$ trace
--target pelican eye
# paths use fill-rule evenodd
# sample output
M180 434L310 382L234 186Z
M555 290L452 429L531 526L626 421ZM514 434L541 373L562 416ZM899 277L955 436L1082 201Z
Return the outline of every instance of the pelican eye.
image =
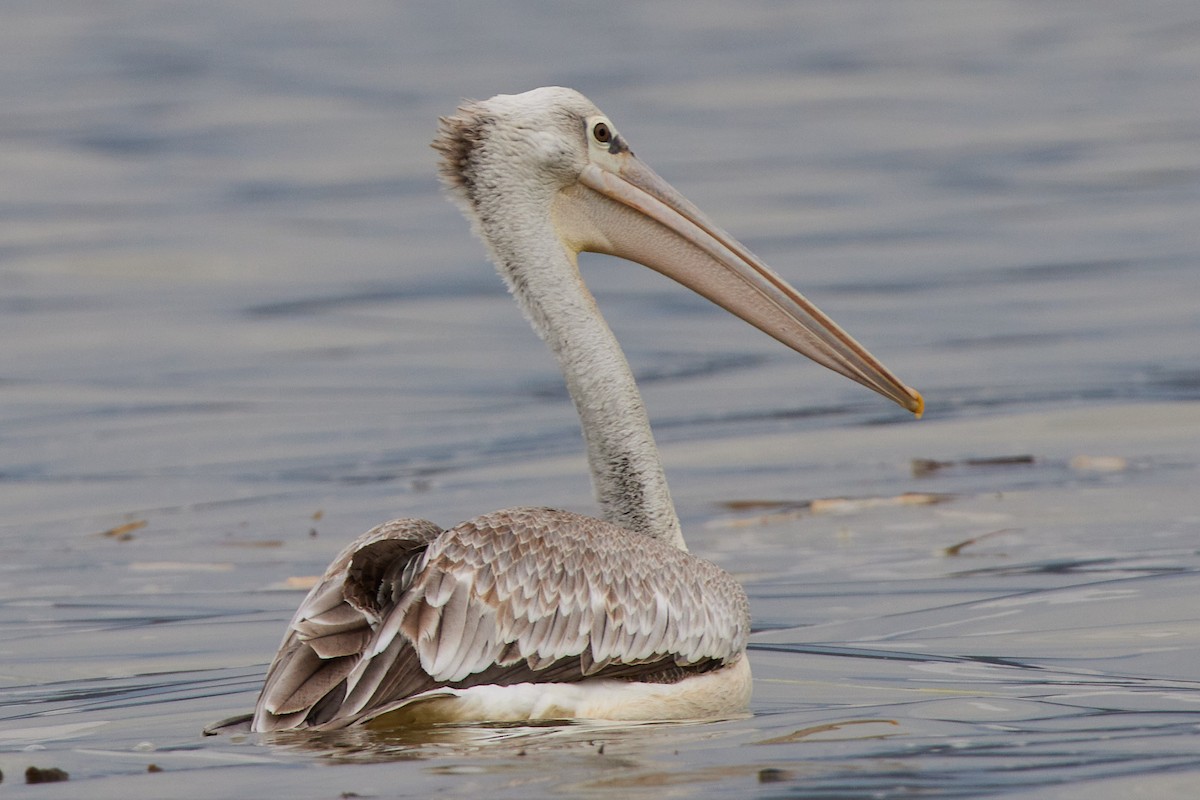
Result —
M613 135L610 127L604 122L597 122L592 129L592 134L595 140L602 144L607 144L611 142Z

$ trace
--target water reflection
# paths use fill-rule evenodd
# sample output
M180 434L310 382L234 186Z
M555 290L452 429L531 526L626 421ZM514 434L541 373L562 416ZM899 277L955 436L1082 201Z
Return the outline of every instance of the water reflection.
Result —
M435 759L451 756L492 761L508 761L521 758L533 760L551 754L608 756L616 764L632 765L632 755L653 744L656 750L666 739L680 746L692 741L705 741L714 737L711 723L612 723L547 721L537 723L474 725L447 724L405 729L364 727L317 733L281 732L259 735L260 740L286 749L299 750L334 762L380 762Z

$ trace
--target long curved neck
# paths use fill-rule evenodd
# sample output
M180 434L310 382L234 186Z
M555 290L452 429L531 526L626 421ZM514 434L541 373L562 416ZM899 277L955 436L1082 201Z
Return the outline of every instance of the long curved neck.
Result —
M579 275L575 253L562 244L549 221L534 227L481 223L481 227L499 271L541 338L547 343L556 356L582 424L594 489L606 520L687 550L643 402L624 354Z

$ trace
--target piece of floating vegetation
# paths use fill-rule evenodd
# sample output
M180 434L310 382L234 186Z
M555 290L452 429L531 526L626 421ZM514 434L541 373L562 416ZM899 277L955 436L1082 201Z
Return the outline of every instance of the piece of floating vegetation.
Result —
M849 498L845 497L823 498L801 501L779 501L757 500L722 502L722 506L732 511L765 511L750 517L715 520L709 523L709 527L729 527L734 528L770 524L789 520L806 515L836 514L840 515L851 514L882 507L913 506L930 505L950 501L955 495L939 493L909 492L894 496Z
M1078 455L1069 460L1069 467L1075 471L1098 472L1119 472L1128 469L1129 463L1126 458L1118 456L1098 456Z
M308 576L290 576L284 582L284 588L291 589L308 590L317 584L321 576L314 575Z
M148 526L148 521L139 519L111 528L100 533L99 536L117 539L119 541L127 541L133 539L133 532Z
M796 776L794 772L778 768L769 767L760 769L758 773L758 779L759 783L776 783L789 782L795 779Z
M915 458L911 460L911 472L914 477L927 477L947 470L973 468L1001 468L1017 466L1029 466L1041 462L1032 455L1018 455L976 458L942 461L930 459ZM1072 457L1066 464L1071 470L1086 472L1119 472L1128 469L1130 464L1127 458L1119 456L1097 456L1082 454Z
M27 784L35 784L57 782L65 781L69 779L69 774L64 770L55 767L45 768L41 768L34 766L29 766L25 772L25 780Z
M946 494L910 492L890 497L846 498L825 498L811 501L809 510L814 514L843 514L881 507L900 506L917 506L930 505L945 502L951 499L954 495Z
M1024 454L1018 455L972 458L958 460L942 461L930 459L915 458L911 460L911 472L914 477L925 477L947 469L960 468L998 467L1023 466L1035 464L1035 459L1033 455Z
M1020 529L1012 528L1006 528L988 532L975 537L970 538L951 546L941 549L939 552L942 556L953 557L961 555L964 548L971 545L976 544L988 538L1004 534L1019 532Z
M796 505L796 501L756 500L736 500L720 502L720 506L732 511L748 511L762 509L778 509L784 506L792 506Z

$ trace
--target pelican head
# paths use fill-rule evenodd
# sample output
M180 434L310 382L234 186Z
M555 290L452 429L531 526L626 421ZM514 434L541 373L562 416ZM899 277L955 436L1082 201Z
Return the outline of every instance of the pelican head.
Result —
M439 174L490 249L495 262L544 339L548 338L541 305L521 298L531 270L565 268L574 272L559 279L578 281L576 255L582 251L609 254L640 263L675 280L814 361L864 385L919 416L924 409L921 395L904 384L839 326L636 157L612 121L583 95L565 87L548 87L464 103L455 114L444 118L434 146L443 155Z

